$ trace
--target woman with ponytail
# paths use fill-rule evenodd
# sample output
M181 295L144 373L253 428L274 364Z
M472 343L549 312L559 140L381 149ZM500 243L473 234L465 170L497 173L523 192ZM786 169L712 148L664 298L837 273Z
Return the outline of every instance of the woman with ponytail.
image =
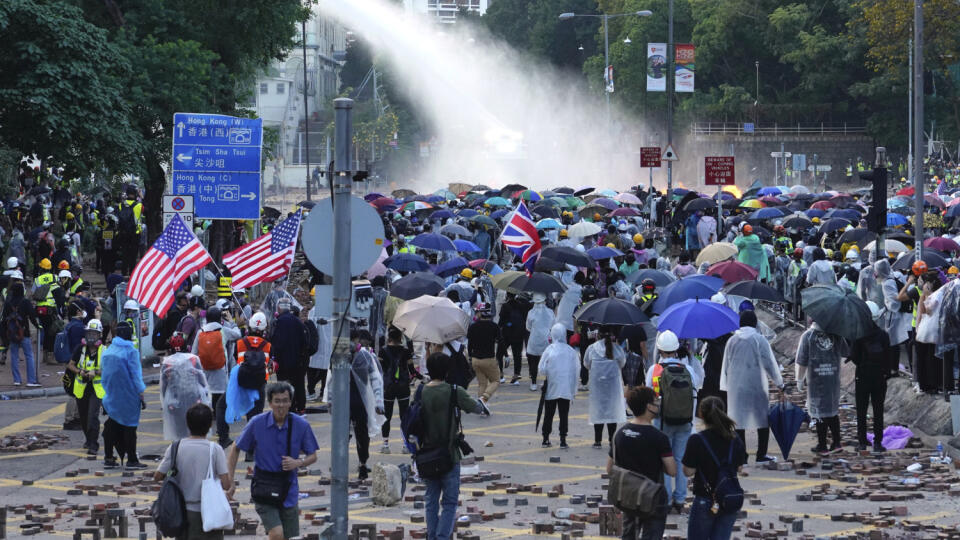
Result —
M626 415L621 371L626 363L626 354L621 346L614 341L614 330L608 327L602 327L599 333L598 340L587 348L583 361L584 366L589 372L589 422L594 425L595 439L593 448L602 448L603 424L607 426L608 440L612 440L617 425L626 421Z
M687 444L682 461L683 469L686 475L694 477L693 500L688 521L688 537L707 540L726 540L731 537L732 529L737 517L737 512L724 512L716 507L713 494L718 484L719 469L718 462L726 469L738 470L747 460L745 446L736 432L736 423L727 415L723 401L718 396L709 396L700 403L698 416L702 419L705 429L691 436Z

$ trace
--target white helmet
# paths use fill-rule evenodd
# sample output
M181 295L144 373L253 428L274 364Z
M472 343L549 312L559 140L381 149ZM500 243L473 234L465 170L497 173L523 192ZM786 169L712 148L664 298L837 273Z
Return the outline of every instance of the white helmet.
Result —
M710 300L715 303L722 304L726 304L726 298L722 293L718 292L712 296Z
M199 285L195 285L191 288L190 293L190 295L196 297L201 297L204 295L204 291Z
M96 319L91 319L87 324L85 330L92 331L103 332L103 326L100 320Z
M664 352L673 352L679 350L679 341L675 333L669 330L661 332L657 337L656 342L657 349Z
M123 306L123 310L139 310L140 306L136 300L132 299L127 299Z
M216 301L216 302L215 306L222 311L227 309L231 306L231 302L227 299L225 298L221 298Z
M71 278L72 276L71 272L69 270L63 269L65 270L60 270L58 274L58 278Z
M17 268L18 264L18 258L14 256L7 259L7 268L9 269L13 269Z
M267 326L267 320L266 315L262 312L258 312L253 314L249 321L250 328L254 330L262 331L266 330Z

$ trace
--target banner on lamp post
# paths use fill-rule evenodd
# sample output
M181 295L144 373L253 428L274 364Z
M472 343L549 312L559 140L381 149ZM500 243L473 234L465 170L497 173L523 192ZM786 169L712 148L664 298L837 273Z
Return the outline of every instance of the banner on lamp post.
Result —
M694 92L695 52L695 48L693 44L675 44L675 92Z
M604 73L605 91L609 93L614 93L613 65L607 67Z
M648 43L647 48L647 81L646 90L649 92L666 92L666 77L668 66L666 57L667 47L665 43Z

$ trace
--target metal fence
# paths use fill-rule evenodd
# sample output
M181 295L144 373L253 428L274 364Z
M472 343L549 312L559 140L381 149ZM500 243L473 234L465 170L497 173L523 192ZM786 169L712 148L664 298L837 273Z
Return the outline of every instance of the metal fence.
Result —
M690 130L692 135L722 135L747 136L754 135L769 136L792 135L863 135L867 133L865 125L843 123L783 124L761 124L722 122L698 122L691 124Z

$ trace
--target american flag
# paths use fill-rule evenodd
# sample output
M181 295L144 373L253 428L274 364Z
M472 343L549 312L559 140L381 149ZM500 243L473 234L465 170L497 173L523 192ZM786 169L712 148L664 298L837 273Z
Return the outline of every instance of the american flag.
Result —
M521 200L518 206L507 223L501 236L501 242L511 251L520 258L528 273L532 273L541 251L541 245L535 223L523 200Z
M299 232L302 212L300 211L278 224L271 232L239 248L224 256L223 262L230 269L232 276L231 286L235 288L245 288L264 282L270 282L282 277L288 273L293 262L297 237Z
M179 215L175 215L159 237L136 266L131 275L126 294L151 310L160 317L164 316L173 302L175 289L191 274L201 269L213 259L194 234L184 223Z

